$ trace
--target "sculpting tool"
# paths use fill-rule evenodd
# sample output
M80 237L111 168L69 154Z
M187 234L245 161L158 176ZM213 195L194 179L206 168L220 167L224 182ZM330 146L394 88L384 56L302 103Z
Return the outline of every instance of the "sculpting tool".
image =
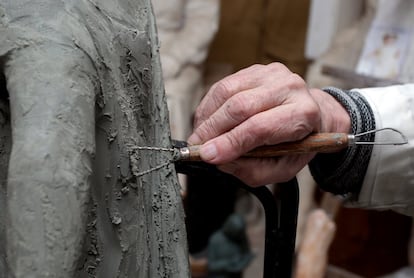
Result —
M398 130L391 128L383 128L353 135L344 133L314 133L299 141L289 142L274 145L262 146L258 147L242 155L242 157L254 157L259 158L274 157L286 155L310 153L314 152L321 153L331 153L340 151L349 146L356 145L401 145L409 143L404 135ZM375 133L386 130L397 132L401 137L401 141L389 142L374 142L360 141L361 136L373 133ZM201 145L191 145L184 147L178 148L178 152L174 160L182 160L201 161L200 150Z
M265 158L276 157L286 155L312 153L331 153L340 151L350 146L357 145L403 145L408 143L407 138L399 131L393 128L382 128L357 134L335 133L315 133L310 135L299 141L289 142L274 145L262 146L258 147L242 155L242 157L259 158ZM172 147L137 146L132 146L131 149L145 151L168 152L172 153L172 159L164 163L135 174L137 176L141 176L146 175L164 167L168 166L172 163L179 161L202 161L200 154L201 145L189 145L184 141L173 140ZM402 137L397 141L380 142L374 141L361 141L361 137L368 134L380 132L381 131L392 131Z

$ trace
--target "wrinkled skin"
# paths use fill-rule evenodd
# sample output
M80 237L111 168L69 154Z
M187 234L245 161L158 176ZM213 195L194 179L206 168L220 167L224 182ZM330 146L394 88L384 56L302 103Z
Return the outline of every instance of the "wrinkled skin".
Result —
M176 179L171 164L141 177L140 172L172 159L170 153L137 151L133 146L169 146L168 115L165 103L158 53L158 46L151 7L148 0L128 0L110 1L74 0L70 1L52 0L0 0L0 234L0 277L188 277L186 248L183 215Z
M315 153L295 155L290 155L274 158L240 158L240 156L256 147L264 145L272 145L300 140L313 132L341 132L348 133L350 129L350 116L341 104L331 96L318 89L310 89L301 77L293 73L281 63L273 63L266 65L255 65L242 70L219 81L213 85L197 109L195 116L195 130L188 140L190 144L204 144L200 149L200 156L204 161L219 165L220 169L237 177L252 186L256 186L287 181L292 178L314 157Z

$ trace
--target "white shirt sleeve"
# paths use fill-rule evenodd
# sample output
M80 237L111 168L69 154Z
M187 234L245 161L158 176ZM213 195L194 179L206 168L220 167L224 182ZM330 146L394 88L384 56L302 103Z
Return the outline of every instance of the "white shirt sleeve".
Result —
M406 85L394 86L379 88L355 89L364 96L369 103L375 115L376 129L388 127L394 128L402 132L408 140L408 144L399 146L390 146L378 145L374 146L365 178L356 205L359 207L364 207L378 209L392 209L405 214L414 215L414 84L408 84ZM384 131L376 134L375 138L376 142L399 142L403 139L397 133L389 131Z

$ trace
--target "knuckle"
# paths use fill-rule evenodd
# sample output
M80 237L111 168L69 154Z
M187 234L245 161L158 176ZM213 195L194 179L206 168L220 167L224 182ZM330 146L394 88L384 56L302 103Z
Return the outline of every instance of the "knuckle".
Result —
M245 136L249 138L250 138L251 144L258 145L265 145L269 138L273 137L272 135L277 128L273 126L267 121L255 118L251 118L247 129L248 131Z
M295 89L293 90L300 89L306 87L306 83L303 79L302 77L295 73L291 73L287 78L288 84L290 88L291 89Z
M241 150L246 152L259 145L263 145L264 137L265 139L268 133L265 125L261 122L253 118L251 118L245 122L243 128L235 128L228 133L233 137L235 141L237 140ZM255 125L256 122L260 124Z
M248 126L246 129L250 130L251 136L255 141L255 146L264 145L272 145L277 143L281 143L284 135L289 133L291 127L290 123L286 121L286 116L282 117L278 117L273 114L268 114L266 115L257 117L253 117L249 119Z
M213 85L212 90L214 92L214 96L218 102L223 103L224 101L225 100L236 92L240 82L241 82L241 78L237 75L231 75L224 78L217 82Z
M218 97L227 93L230 91L230 82L227 80L229 79L223 79L217 82L213 85L212 90L214 92L213 96Z
M225 137L228 142L228 143L234 151L234 152L240 154L243 149L243 140L239 139L242 137L235 135L235 132L228 132Z
M200 105L196 110L194 114L193 121L194 127L197 128L204 120L205 119L204 112L203 108Z
M231 83L232 83L229 79L228 77L218 81L212 85L204 97L203 96L202 102L208 103L211 102L214 104L218 104L228 96L231 91L232 86Z
M290 70L283 64L279 62L274 62L268 65L267 64L267 68L270 74L272 74L269 76L273 76L276 72L277 73L282 76L283 76L287 75L292 74Z
M209 118L211 119L208 119L201 124L197 130L197 135L205 141L209 139L210 139L216 135L216 124L215 124L213 119Z
M294 141L302 139L314 130L313 129L310 125L301 122L294 125L291 132L291 137L292 141Z
M273 62L265 65L261 64L257 64L253 65L248 68L248 72L245 73L248 74L254 73L259 78L272 78L277 74L285 74L290 73L289 69L284 65L281 63L277 62Z
M264 145L271 145L279 143L284 142L296 141L302 139L306 136L313 131L311 125L306 124L302 121L295 121L287 125L280 124L280 125L263 124L261 136L260 140L262 141ZM256 126L257 129L261 127Z
M268 68L271 70L288 70L288 68L283 64L279 62L273 62L269 64L268 63Z
M227 101L224 108L224 112L226 115L228 117L235 122L239 123L249 117L249 105L248 101L246 101L244 97L236 96L234 96Z
M265 66L261 64L254 64L252 65L247 69L254 71L261 70L265 67Z
M229 94L231 86L229 81L225 80L221 80L213 85L209 93L206 97L208 101L210 107L215 107L216 109L222 105L225 102L226 98Z
M313 125L320 122L320 115L319 106L315 103L314 103L310 105L302 111L304 118L306 119Z
M297 115L298 120L294 126L294 134L299 137L295 138L300 139L304 136L318 129L319 128L320 120L320 114L318 105L314 103L313 103L303 107L302 109L298 110L299 115Z

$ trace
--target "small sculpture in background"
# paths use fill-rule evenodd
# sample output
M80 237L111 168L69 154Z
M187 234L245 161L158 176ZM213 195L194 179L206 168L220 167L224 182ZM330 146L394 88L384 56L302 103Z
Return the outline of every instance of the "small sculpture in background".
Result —
M210 278L231 278L242 277L242 273L253 258L253 254L251 253L246 233L246 225L243 217L239 214L231 214L228 218L220 230L216 231L210 238L207 249L208 257L208 269Z

